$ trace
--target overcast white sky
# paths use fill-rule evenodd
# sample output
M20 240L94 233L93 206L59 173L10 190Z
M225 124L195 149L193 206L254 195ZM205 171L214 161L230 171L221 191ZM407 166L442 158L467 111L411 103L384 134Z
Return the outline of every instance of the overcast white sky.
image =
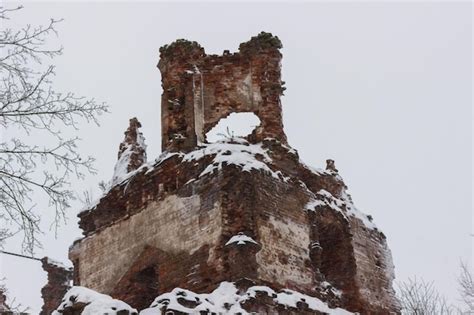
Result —
M455 302L457 297L456 279L460 260L472 261L472 176L472 107L472 10L470 2L458 3L305 3L220 4L216 3L58 3L25 3L25 10L14 15L14 24L46 24L50 17L65 18L59 27L59 41L64 47L64 55L56 59L57 71L55 87L108 102L113 113L103 118L101 127L83 126L79 134L83 139L81 150L96 157L99 173L76 185L78 191L90 189L98 193L97 182L111 178L119 144L130 117L136 116L142 123L150 160L160 154L160 112L161 78L157 67L159 47L181 37L197 41L210 53L222 53L223 49L237 50L239 44L263 30L279 36L283 43L283 76L287 89L283 98L284 122L290 144L299 151L302 160L315 167L324 167L326 158L333 159L349 187L356 205L374 218L375 222L385 233L394 258L397 280L415 276L434 281L439 290ZM0 277L6 276L11 295L37 313L41 307L40 290L47 279L38 263L2 255L0 259ZM68 246L80 235L75 218L79 205L71 209L69 223L60 230L58 240L45 227L44 250L38 251L37 256L47 255L66 262ZM16 250L18 243L15 239L5 249ZM48 223L52 215L44 211L43 217ZM33 135L31 141L43 141Z

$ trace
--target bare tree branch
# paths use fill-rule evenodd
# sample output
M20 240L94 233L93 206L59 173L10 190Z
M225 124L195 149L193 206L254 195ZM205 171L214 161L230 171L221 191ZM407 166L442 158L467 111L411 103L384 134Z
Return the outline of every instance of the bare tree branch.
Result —
M439 293L434 287L432 282L426 282L422 279L413 278L415 279L410 279L406 282L403 282L398 285L399 291L399 299L402 305L402 314L411 315L426 315L441 314L445 315L456 314L460 314L460 311L447 303L446 299L442 296Z
M5 278L1 278L3 279L0 279L0 313L5 312L4 314L26 314L26 313L29 309L22 306L21 304L17 303L15 298L8 298L8 305L7 302L8 291L4 283L5 282Z
M54 90L53 81L55 74L53 65L42 66L45 60L51 61L55 57L62 54L63 48L49 48L48 41L52 35L57 35L56 26L61 20L51 19L46 26L34 26L28 25L18 30L7 28L0 29L0 224L0 246L6 238L21 232L24 236L23 250L30 252L41 245L38 241L38 235L41 231L39 226L41 213L31 196L40 193L47 197L50 206L55 212L55 225L64 219L65 210L75 195L69 186L72 176L81 179L88 173L94 172L92 157L82 157L77 148L78 137L66 139L62 133L67 127L77 131L80 122L91 122L98 125L98 116L108 111L106 104L82 97L70 92L62 93ZM27 137L6 138L6 131L20 129L27 135L33 132L45 132L50 139L44 143L56 143L50 146L27 143ZM21 11L22 7L6 8L0 6L0 20L8 20L10 15Z
M467 309L466 311L470 313L470 314L474 314L474 281L472 273L469 269L468 265L461 261L461 270L460 275L458 279L459 288L459 292L461 296L461 298L465 305Z

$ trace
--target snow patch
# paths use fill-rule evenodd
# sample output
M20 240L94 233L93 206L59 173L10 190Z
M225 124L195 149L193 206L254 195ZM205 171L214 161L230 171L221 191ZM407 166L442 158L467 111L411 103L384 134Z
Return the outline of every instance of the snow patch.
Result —
M51 265L53 265L60 268L68 270L66 269L68 269L72 267L73 266L65 266L67 265L63 263L52 259L48 257L46 257L46 262Z
M165 310L173 310L189 314L199 314L203 312L219 314L250 314L241 307L245 301L256 298L257 292L263 292L274 299L275 302L286 307L296 307L298 302L305 302L313 310L327 313L331 315L349 315L354 313L352 313L340 308L331 308L324 302L316 298L291 290L287 290L277 293L272 289L266 286L254 286L249 288L246 292L240 293L234 284L230 282L222 282L217 289L208 294L197 294L191 291L179 288L175 288L172 292L163 294L157 297L149 308L141 311L139 315L156 315L161 314ZM187 302L185 306L178 301L182 299Z
M286 182L290 179L284 176L280 171L274 171L266 164L272 161L265 149L263 149L261 144L250 144L243 139L238 143L231 143L223 141L209 144L203 144L203 147L187 154L183 158L183 162L188 162L200 159L207 155L215 155L213 160L199 176L203 176L212 173L216 170L221 170L223 165L237 165L244 171L260 170L267 173L271 174L274 178L282 180Z
M130 158L133 153L132 147L131 145L127 145L126 149L123 151L118 160L114 168L114 171L112 179L112 186L114 186L126 179L128 174L129 174L128 169L127 171L130 162Z
M286 289L282 292L277 294L277 298L275 300L280 304L291 307L296 307L298 302L303 302L307 303L309 308L315 310L326 313L332 315L343 315L354 314L343 309L339 308L332 309L324 302L317 298L306 295L292 290Z
M364 225L369 229L377 229L376 225L371 221L368 216L363 213L356 208L353 203L350 196L348 195L346 191L342 191L341 199L335 197L329 192L323 189L314 194L308 189L312 196L312 197L306 204L304 209L310 211L314 211L323 206L327 206L336 211L341 213L348 221L350 216L360 219ZM301 186L306 187L303 182Z
M308 210L313 211L318 209L316 208L323 206L327 206L334 210L342 213L345 215L344 211L342 209L345 204L343 201L335 197L330 193L327 191L323 189L322 189L315 194L313 194L313 198L306 204L305 209Z
M235 243L237 243L237 245L244 245L247 243L251 243L258 244L257 242L250 237L241 232L240 232L236 235L232 236L229 240L225 245L226 246Z
M143 133L138 131L137 134L137 143L139 147L143 148L144 152L146 152L147 146L145 143L145 136L144 138Z
M72 306L77 303L82 303L87 304L81 314L82 315L88 315L107 314L111 315L116 314L120 311L126 310L130 312L130 314L138 314L137 310L133 309L127 304L121 301L113 299L111 296L105 295L84 287L74 286L66 294L57 310L52 313L52 315L61 315L66 308Z
M336 288L330 283L328 281L324 281L320 283L321 287L332 292L334 295L340 298L342 297L342 291Z
M377 227L372 221L369 216L365 214L356 208L352 201L350 195L345 191L344 190L341 197L346 205L347 212L352 216L361 220L366 227L370 229L377 229Z
M111 184L112 187L122 182L129 177L132 172L128 172L128 168L130 161L131 156L134 152L135 146L125 142L126 148L122 153L119 158L115 166ZM142 133L137 130L137 135L136 146L143 149L143 152L146 152L146 148L145 139ZM146 155L145 158L146 161Z

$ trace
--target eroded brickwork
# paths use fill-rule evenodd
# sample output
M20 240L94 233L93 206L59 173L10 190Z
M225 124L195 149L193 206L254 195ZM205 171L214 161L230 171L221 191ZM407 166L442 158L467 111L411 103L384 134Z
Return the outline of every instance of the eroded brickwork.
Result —
M321 299L333 307L340 307L363 314L395 314L400 311L392 288L393 268L385 237L371 222L371 218L357 212L333 161L328 159L326 170L313 170L300 161L297 152L287 146L282 124L280 98L282 87L280 77L281 43L276 37L263 33L240 46L239 52L232 54L225 52L223 56L207 55L197 43L181 40L161 49L160 69L163 83L162 114L163 155L153 164L143 164L143 159L131 165L126 180L116 183L95 206L79 215L84 237L71 247L70 257L75 267L75 283L121 299L139 310L148 306L156 296L179 287L198 292L211 292L223 281L232 281L243 289L256 285L266 285L277 290L292 289ZM251 111L260 117L261 123L247 139L213 146L205 143L205 134L222 118L233 112ZM249 302L247 310L283 314L319 314L299 304L298 311L287 309L263 298L257 302ZM138 121L132 120L123 143L137 144ZM232 238L241 235L252 241L229 243Z
M160 61L158 65L162 75L162 149L170 151L188 151L194 148L198 142L206 141L205 135L218 121L233 112L253 112L260 118L261 124L254 132L251 138L258 142L267 137L286 142L286 137L283 130L282 115L280 97L283 91L280 69L281 57L279 50L282 46L279 39L267 33L263 33L240 45L239 52L233 53L225 51L223 55L206 55L204 49L197 43L184 40L179 40L160 49Z
M50 315L60 304L63 297L71 286L71 282L73 274L72 269L67 268L51 260L47 257L44 257L41 261L43 270L47 271L47 284L42 288L41 292L44 303L41 311L39 315Z
M390 263L383 260L390 256L383 234L376 230L369 230L357 217L348 221L342 214L325 205L315 211L308 211L304 209L313 194L323 189L340 198L345 187L337 172L325 171L315 173L300 163L298 157L276 141L267 139L263 144L270 152L274 169L280 171L285 180L258 171L244 172L237 166L227 165L219 171L203 176L199 176L212 162L212 155L189 161L181 154L171 155L153 167L143 169L122 186L117 186L91 211L81 214L81 224L85 229L87 237L71 248L70 257L77 265L79 284L123 300L138 308L150 303L154 294L170 291L177 286L199 292L212 291L220 281L236 281L247 279L253 284L266 284L278 289L289 288L326 299L317 284L328 281L344 293L341 298L332 296L331 304L357 311L372 310L394 311L398 308L391 287L392 276ZM259 245L225 246L226 242L240 231L252 237ZM119 209L116 216L110 216L111 211ZM152 292L146 299L146 292Z

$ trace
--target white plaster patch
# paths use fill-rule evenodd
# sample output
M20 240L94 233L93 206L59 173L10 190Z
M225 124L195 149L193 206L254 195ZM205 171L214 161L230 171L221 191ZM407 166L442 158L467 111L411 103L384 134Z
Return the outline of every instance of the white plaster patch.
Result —
M208 221L208 226L204 228L199 221L200 202L200 195L195 195L185 198L181 198L171 194L161 201L152 203L145 209L98 232L84 239L74 247L74 251L70 253L71 260L79 259L79 268L81 284L97 291L106 293L124 275L138 255L142 252L145 245L154 246L170 253L186 252L192 254L201 247L205 245L218 243L222 228L221 217L221 209L217 204L207 214L214 219Z

